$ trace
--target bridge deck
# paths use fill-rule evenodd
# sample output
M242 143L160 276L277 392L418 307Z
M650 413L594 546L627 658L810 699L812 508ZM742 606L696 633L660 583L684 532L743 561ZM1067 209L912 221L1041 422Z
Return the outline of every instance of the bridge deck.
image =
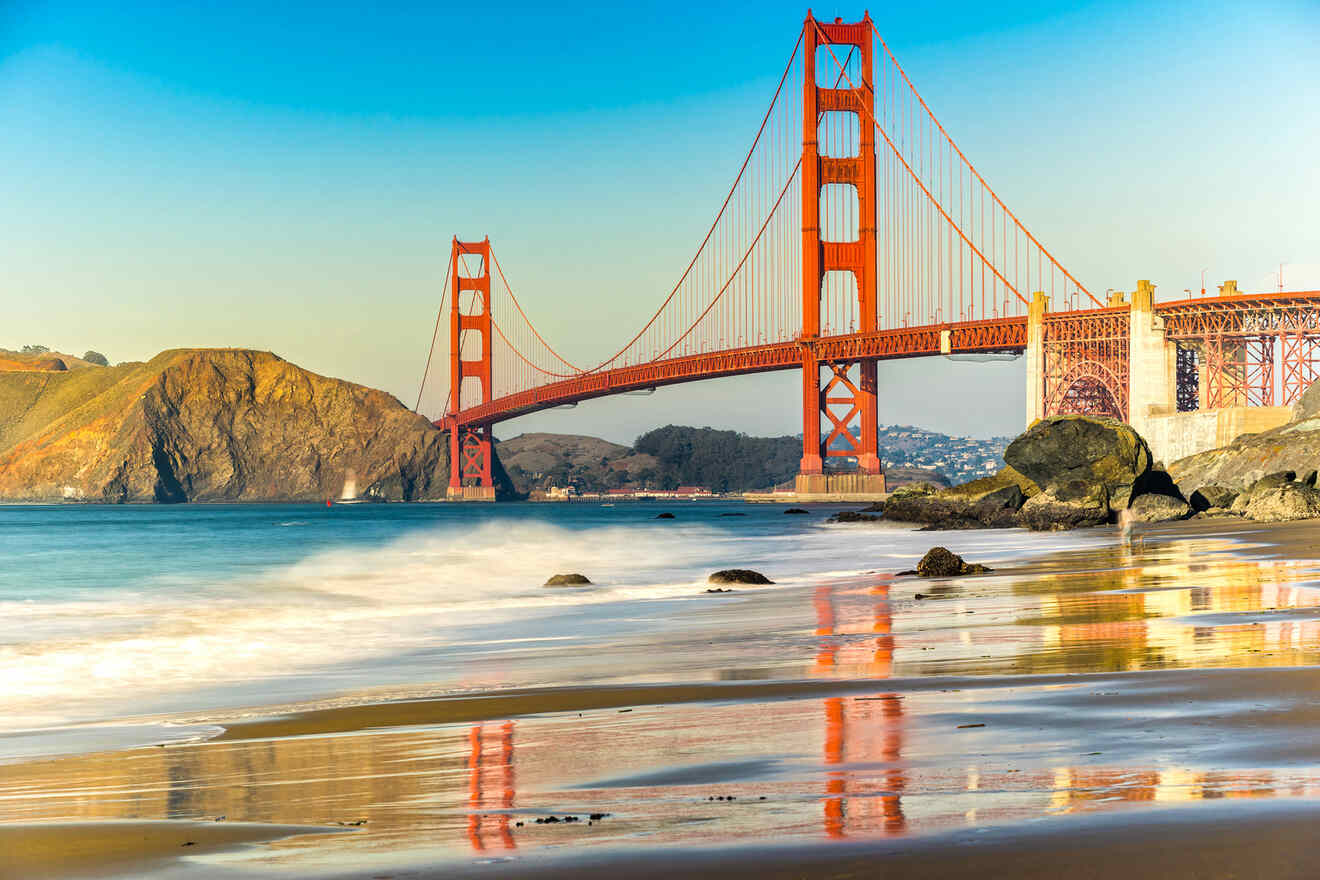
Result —
M671 358L643 364L595 371L498 398L461 411L435 423L439 427L491 424L546 409L614 394L721 377L802 368L804 351L809 345L819 359L827 361L883 360L949 354L1022 351L1026 345L1027 319L1021 316L994 320L922 326L767 344ZM941 342L944 332L948 333L948 350L943 352Z

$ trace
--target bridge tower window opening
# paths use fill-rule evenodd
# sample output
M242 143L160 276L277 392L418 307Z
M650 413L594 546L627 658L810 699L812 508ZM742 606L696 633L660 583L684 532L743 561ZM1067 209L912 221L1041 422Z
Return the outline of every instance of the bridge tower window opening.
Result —
M820 198L820 220L821 238L822 242L849 243L858 241L860 234L860 201L857 187L849 183L831 183L822 186Z

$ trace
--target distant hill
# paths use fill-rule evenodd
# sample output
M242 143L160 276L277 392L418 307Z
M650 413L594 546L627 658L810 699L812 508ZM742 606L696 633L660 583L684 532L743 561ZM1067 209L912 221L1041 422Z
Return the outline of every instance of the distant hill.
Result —
M168 350L147 362L103 367L58 355L65 367L0 369L0 500L191 501L317 500L338 497L351 471L361 494L390 499L444 498L448 477L448 451L444 435L385 392L308 372L268 352L233 349Z
M537 433L521 435L497 444L498 452L513 485L520 493L572 485L580 491L604 491L616 488L672 489L682 485L702 486L718 493L767 489L789 482L796 476L801 457L801 437L789 436L767 438L751 437L737 432L671 425L642 434L632 448L597 438L578 435ZM950 480L936 470L892 465L886 469L891 486L924 480L947 486Z
M58 352L25 352L0 349L0 372L60 372L98 366L78 357Z
M631 448L595 437L545 433L527 433L497 444L498 455L514 486L521 492L552 486L576 485L595 491L645 483L656 478L657 462L652 456L637 453Z

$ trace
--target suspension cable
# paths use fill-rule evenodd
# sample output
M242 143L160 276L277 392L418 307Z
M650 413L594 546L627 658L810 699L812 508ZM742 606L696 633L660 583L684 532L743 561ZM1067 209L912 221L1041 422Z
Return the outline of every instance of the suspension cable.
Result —
M499 276L510 296L517 310L538 341L559 361L577 373L581 373L582 369L563 358L539 333L522 308L512 288L503 272L494 249L492 246L491 251L492 260Z
M414 412L418 412L429 373L441 323L444 312L444 308L449 289L449 282L452 260L447 263L441 303L437 315L433 336L417 398L417 402L414 408ZM448 401L446 401L445 409L441 416L447 415L448 407Z
M1029 304L1028 300L1005 278L993 264L953 221L922 181L875 118L874 114L859 98L859 103L877 130L930 202L958 233L963 240L983 262L997 278L1025 304ZM813 18L812 24L835 63L843 70L831 44ZM853 91L857 91L857 87L845 71L844 75Z
M1057 268L1098 306L1104 305L1079 281L1036 239L1019 219L997 195L947 132L909 78L873 22L870 21L872 31L893 65L927 114L953 149L971 172L990 194L992 198L1023 233L1050 261Z

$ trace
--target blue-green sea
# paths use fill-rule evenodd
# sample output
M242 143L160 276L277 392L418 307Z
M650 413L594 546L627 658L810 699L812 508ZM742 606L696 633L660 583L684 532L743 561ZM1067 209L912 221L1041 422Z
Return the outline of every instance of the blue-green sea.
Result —
M832 508L815 508L807 515L786 515L782 505L672 501L600 503L95 506L0 506L0 758L119 740L131 741L173 719L201 718L209 711L313 702L374 690L433 685L436 692L523 684L509 658L549 649L591 652L593 645L690 624L708 609L705 580L712 570L741 566L766 572L780 590L864 572L908 569L933 542L932 536L891 524L830 525L824 521ZM937 541L983 562L1022 554L1022 532L943 532ZM542 586L557 572L583 572L594 586L564 590ZM1078 544L1074 536L1033 536L1032 553ZM496 657L477 678L468 673L481 657Z

